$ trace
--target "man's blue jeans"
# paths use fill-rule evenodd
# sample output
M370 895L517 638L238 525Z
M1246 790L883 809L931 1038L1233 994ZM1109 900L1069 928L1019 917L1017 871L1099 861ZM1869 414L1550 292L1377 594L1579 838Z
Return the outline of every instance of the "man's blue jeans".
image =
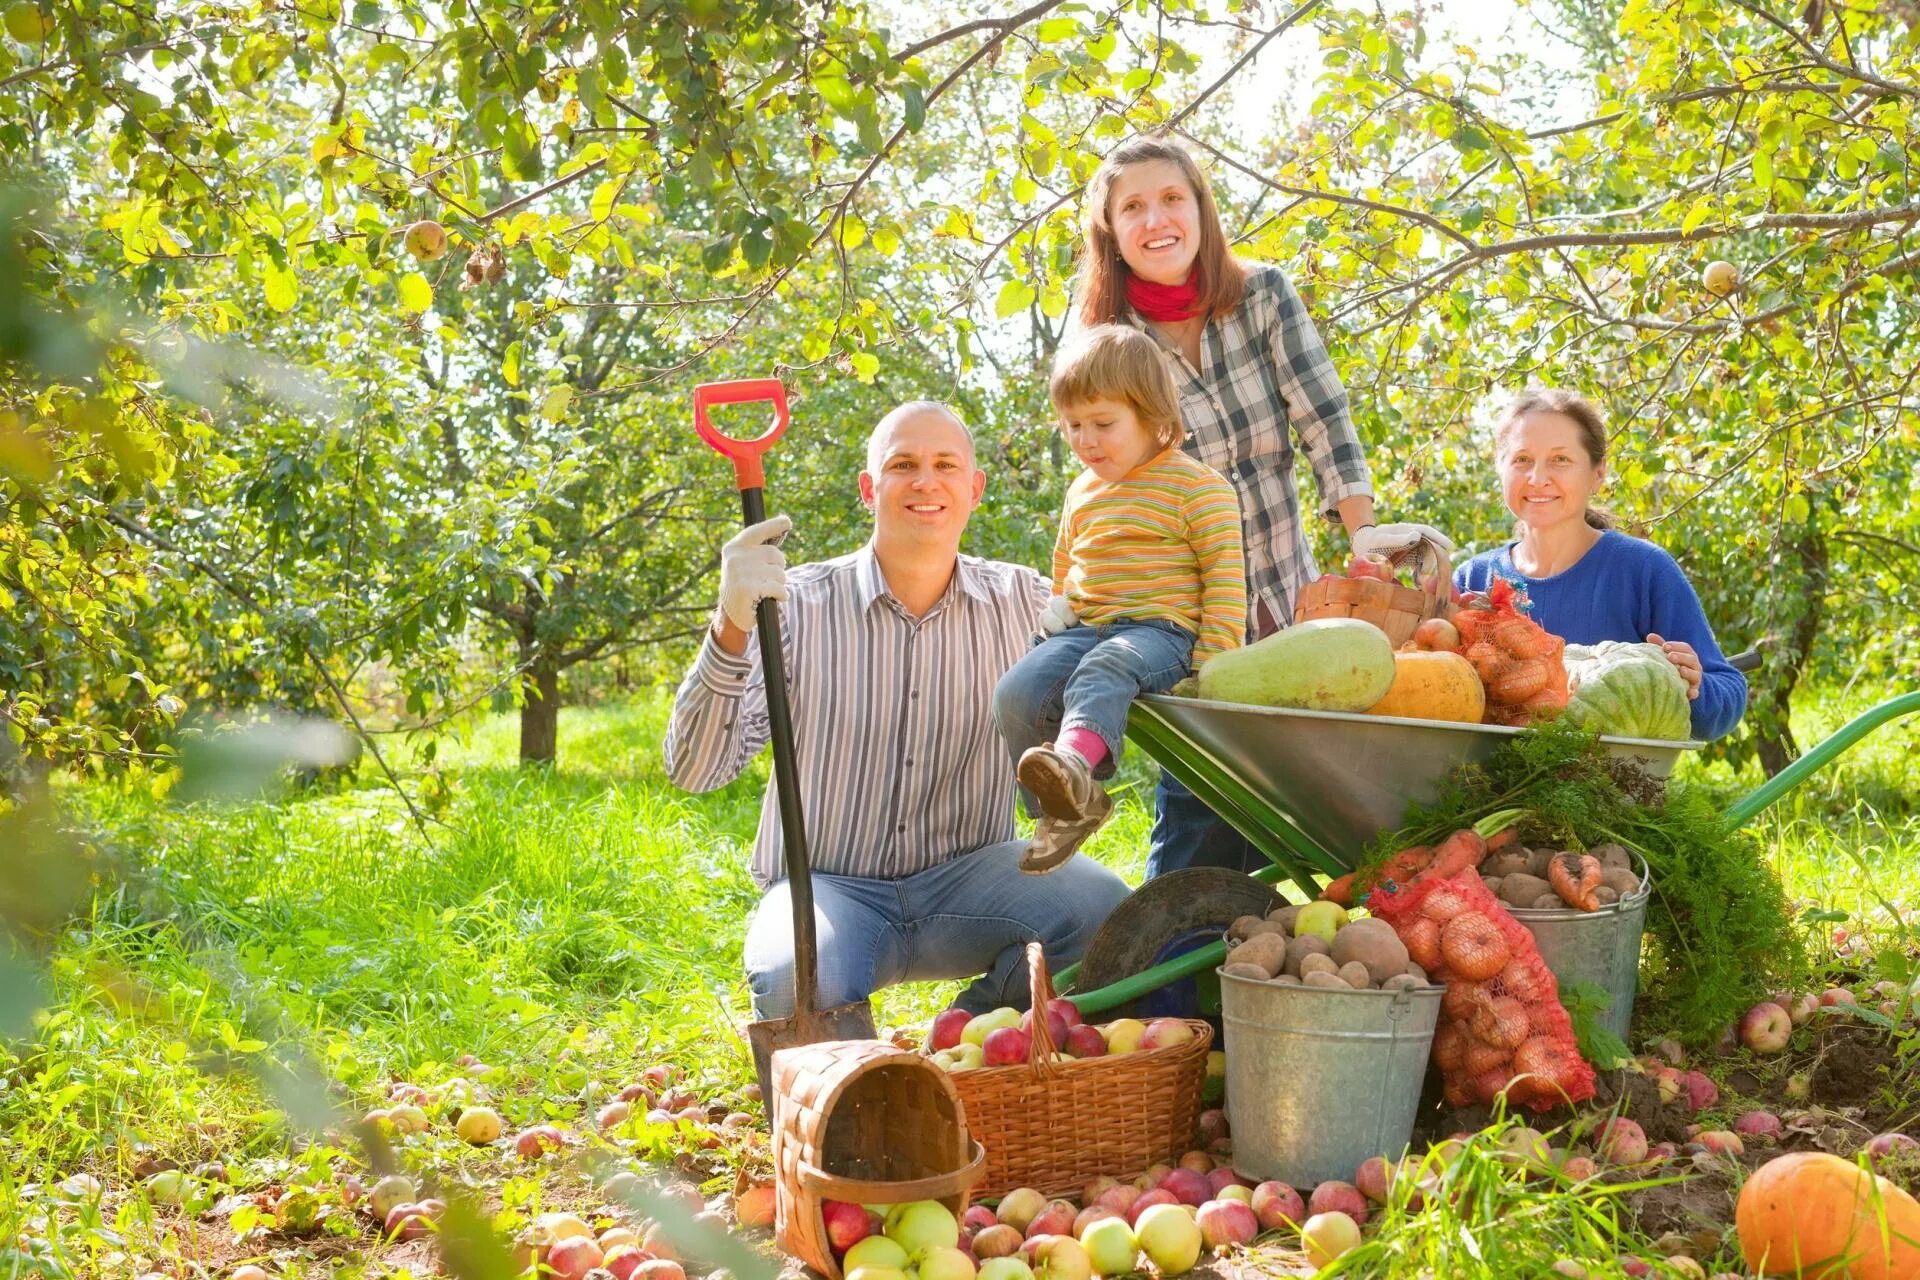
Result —
M1057 740L1067 729L1087 729L1099 735L1110 753L1095 772L1097 778L1111 777L1123 745L1128 710L1139 693L1167 691L1190 670L1194 636L1175 624L1153 620L1127 620L1108 624L1078 625L1042 640L999 680L994 697L994 720L1016 763L1024 750ZM1039 814L1031 796L1025 796L1029 814Z
M1018 867L1024 839L988 846L900 880L813 875L821 1008L867 999L873 991L900 982L976 978L955 1003L973 1012L1029 1004L1025 944L1039 940L1051 971L1076 961L1108 913L1131 891L1119 876L1080 854L1046 877L1026 875ZM786 880L770 886L753 913L744 948L755 1019L787 1017L793 1009L792 908Z

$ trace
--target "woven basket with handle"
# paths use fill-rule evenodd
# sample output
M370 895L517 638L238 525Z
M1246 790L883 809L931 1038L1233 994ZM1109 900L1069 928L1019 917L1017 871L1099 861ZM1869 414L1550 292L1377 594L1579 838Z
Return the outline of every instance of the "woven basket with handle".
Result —
M771 1060L777 1243L831 1280L842 1278L828 1235L821 1208L828 1199L864 1205L889 1205L918 1200L939 1200L959 1218L985 1166L980 1144L969 1139L965 1111L947 1073L920 1054L878 1041L833 1041L777 1050Z
M1194 1036L1179 1045L1127 1054L1051 1062L1055 1048L1042 1013L1030 1019L1032 1044L1027 1064L960 1071L951 1077L965 1109L971 1132L985 1150L986 1167L977 1192L991 1199L1021 1186L1051 1195L1075 1191L1100 1174L1131 1174L1189 1149L1199 1114L1212 1031L1205 1021L1186 1020ZM1028 944L1033 1010L1043 1011L1054 994L1039 943Z
M1442 547L1425 539L1389 558L1395 569L1412 565L1416 581L1426 584L1421 590L1367 578L1325 577L1302 586L1294 603L1294 621L1301 622L1333 617L1361 619L1383 630L1396 650L1410 641L1418 625L1426 619L1445 615L1450 603L1450 560Z

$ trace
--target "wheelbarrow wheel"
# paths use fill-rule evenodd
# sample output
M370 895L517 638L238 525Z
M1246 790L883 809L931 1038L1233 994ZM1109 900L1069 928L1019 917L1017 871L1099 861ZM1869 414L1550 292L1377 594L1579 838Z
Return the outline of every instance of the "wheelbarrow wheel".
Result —
M1246 915L1264 915L1285 901L1272 887L1242 872L1223 868L1199 867L1172 872L1145 883L1111 912L1081 957L1074 983L1075 992L1085 994L1127 978L1174 956L1218 940L1236 918ZM1102 1012L1102 1019L1141 1016L1205 1016L1203 1011L1190 1009L1192 979L1184 979L1185 993L1172 992L1155 1008L1158 991Z

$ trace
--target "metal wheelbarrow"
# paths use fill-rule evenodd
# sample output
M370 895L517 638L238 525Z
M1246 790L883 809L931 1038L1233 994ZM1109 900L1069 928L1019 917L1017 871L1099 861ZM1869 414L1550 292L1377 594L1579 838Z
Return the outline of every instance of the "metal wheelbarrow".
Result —
M1120 904L1091 941L1079 964L1061 972L1056 981L1084 1014L1129 1007L1139 1017L1218 1010L1215 969L1225 957L1222 933L1238 914L1260 914L1281 900L1273 885L1284 878L1310 901L1325 882L1353 870L1371 838L1402 823L1408 805L1433 801L1445 774L1456 764L1485 760L1517 728L1251 706L1155 694L1135 701L1127 736L1271 860L1250 875L1212 867L1178 871L1149 882ZM1729 809L1729 819L1741 826L1877 728L1920 709L1920 690L1890 698L1855 718ZM1702 743L1601 737L1613 755L1636 758L1649 773L1664 778L1682 753Z

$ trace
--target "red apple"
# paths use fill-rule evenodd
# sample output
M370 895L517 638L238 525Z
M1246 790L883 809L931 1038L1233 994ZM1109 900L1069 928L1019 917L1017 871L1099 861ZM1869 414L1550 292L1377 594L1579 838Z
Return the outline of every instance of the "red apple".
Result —
M936 1015L931 1026L927 1046L929 1052L935 1052L953 1047L961 1042L961 1033L972 1015L963 1009L951 1007Z
M1740 1041L1755 1054L1770 1055L1785 1050L1791 1036L1793 1025L1790 1013L1778 1004L1768 1001L1754 1005L1741 1019L1739 1030Z
M1296 1229L1307 1217L1305 1204L1298 1192L1291 1186L1282 1182L1269 1180L1254 1186L1252 1207L1264 1231L1285 1228Z
M1881 1158L1900 1155L1920 1149L1920 1143L1903 1133L1890 1132L1877 1135L1867 1143L1865 1149L1870 1158Z
M1018 1228L1006 1223L1001 1223L982 1230L975 1235L971 1248L977 1258L983 1260L990 1258L1011 1256L1019 1252L1023 1242L1022 1234Z
M1063 1048L1067 1042L1070 1028L1070 1024L1062 1017L1049 1009L1045 1016L1048 1037L1057 1049ZM1029 1010L1022 1013L1019 1028L1031 1035L1033 1026L1033 1012Z
M1228 1124L1224 1111L1219 1108L1210 1108L1201 1112L1196 1123L1195 1141L1204 1148L1215 1140L1228 1136Z
M992 1209L984 1205L974 1204L969 1207L962 1216L960 1226L965 1231L978 1232L998 1224L998 1220Z
M1375 1156L1364 1161L1355 1172L1354 1185L1369 1200L1378 1204L1386 1204L1393 1168L1383 1156Z
M1736 1133L1725 1130L1710 1130L1701 1132L1695 1140L1708 1151L1717 1154L1739 1155L1744 1154L1744 1143Z
M1078 1211L1071 1202L1061 1199L1055 1199L1048 1202L1044 1209L1030 1220L1024 1232L1025 1239L1030 1240L1043 1235L1070 1235Z
M776 1193L772 1183L759 1183L747 1187L736 1196L734 1202L735 1215L740 1227L751 1229L771 1226L774 1220Z
M1233 1185L1248 1186L1252 1185L1243 1180L1230 1166L1222 1164L1212 1169L1206 1174L1210 1190L1216 1196L1226 1188Z
M1780 1136L1784 1128L1778 1116L1770 1111L1760 1110L1750 1110L1743 1113L1734 1121L1733 1131L1745 1137L1774 1138Z
M1818 1003L1820 1007L1855 1006L1857 1002L1852 992L1843 988L1828 988L1822 992L1818 998Z
M1211 1200L1199 1207L1196 1218L1207 1247L1216 1249L1249 1243L1259 1233L1260 1227L1257 1217L1249 1206L1232 1200Z
M1133 1206L1143 1194L1141 1189L1131 1184L1120 1184L1101 1193L1094 1203L1103 1207L1107 1207L1124 1217L1128 1215Z
M590 1237L575 1236L556 1242L548 1251L546 1265L559 1277L569 1280L583 1280L589 1272L601 1265L604 1255L596 1241Z
M1185 1020L1177 1018L1158 1018L1148 1024L1141 1038L1139 1048L1143 1051L1166 1048L1192 1041L1195 1033Z
M1697 1113L1716 1104L1719 1098L1717 1087L1711 1079L1698 1071L1688 1071L1684 1076L1685 1104L1689 1112Z
M1158 1204L1177 1204L1181 1202L1173 1193L1163 1188L1157 1187L1140 1195L1125 1214L1130 1226L1136 1226L1139 1218L1147 1209Z
M642 1079L657 1089L663 1089L673 1084L680 1076L679 1068L671 1064L655 1064L642 1072Z
M862 1206L850 1202L824 1200L821 1210L830 1245L839 1254L873 1233L867 1211Z
M1435 617L1424 620L1415 629L1412 639L1416 647L1423 650L1436 651L1460 652L1463 647L1462 639L1455 625L1447 619Z
M522 1131L515 1139L515 1150L522 1159L531 1160L536 1159L550 1152L561 1150L564 1146L564 1138L558 1129L549 1125L537 1125Z
M1002 1027L991 1032L986 1036L983 1048L984 1061L987 1066L1004 1066L1024 1064L1028 1059L1031 1048L1031 1038L1027 1031L1013 1027Z
M1173 1195L1177 1201L1197 1208L1211 1198L1212 1190L1203 1174L1183 1166L1170 1171L1161 1185L1162 1189Z
M1117 1211L1099 1203L1095 1203L1082 1208L1075 1217L1069 1233L1077 1239L1081 1236L1088 1225L1103 1218L1113 1218L1125 1221Z
M1071 1027L1062 1046L1063 1051L1076 1058L1090 1058L1104 1056L1108 1053L1107 1042L1096 1027L1083 1023Z
M1047 1008L1050 1014L1058 1014L1069 1027L1082 1024L1084 1020L1079 1008L1072 1000L1061 997L1056 997L1048 1001Z
M632 1280L642 1264L649 1260L650 1255L636 1245L623 1244L607 1250L601 1265L618 1280Z
M654 1258L642 1262L633 1274L633 1280L687 1280L684 1269L678 1260L663 1258Z
M1635 1121L1623 1117L1609 1120L1601 1129L1597 1150L1601 1158L1615 1164L1637 1164L1646 1160L1648 1155L1648 1140L1642 1127Z
M1355 1186L1344 1181L1330 1180L1317 1185L1307 1203L1307 1212L1311 1216L1335 1212L1344 1213L1358 1225L1365 1225L1369 1212L1366 1200Z

